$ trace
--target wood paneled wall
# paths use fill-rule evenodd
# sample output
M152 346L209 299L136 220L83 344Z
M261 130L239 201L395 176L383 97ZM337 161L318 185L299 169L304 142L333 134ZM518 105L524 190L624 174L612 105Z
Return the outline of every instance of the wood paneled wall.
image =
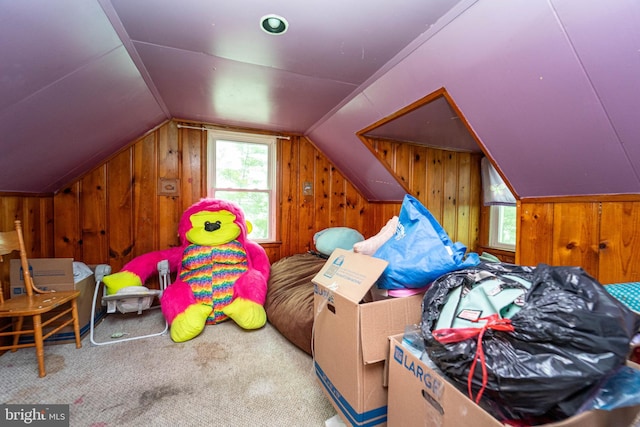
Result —
M604 284L640 281L640 196L636 195L553 199L529 200L522 201L517 208L519 218L517 244L516 263L526 265L535 265L542 263L554 265L581 266L591 275Z
M366 141L370 147L407 188L433 215L447 232L453 241L461 241L470 251L475 251L479 244L481 201L481 183L480 166L481 154L446 150L408 143L392 141L383 139L367 138Z
M41 258L54 256L53 236L54 228L53 205L53 196L28 196L8 195L4 196L0 195L0 230L12 230L14 227L14 221L19 219L22 223L23 231L26 246L32 257L37 257ZM0 269L2 265L7 263L0 263ZM17 253L13 257L18 258ZM7 258L12 258L12 256L7 256Z
M71 257L88 264L109 263L115 271L132 258L140 254L177 245L177 224L183 211L206 194L206 134L199 130L180 128L172 120L136 141L95 169L53 196L0 195L0 229L11 229L15 218L23 221L27 246L31 257ZM516 262L525 265L535 265L542 262L554 265L580 265L604 284L640 280L640 195L578 198L546 198L525 200L518 203L519 218ZM280 215L277 222L279 241L264 245L272 262L286 256L313 249L313 235L324 227L347 226L360 230L366 238L375 235L388 219L399 213L400 203L368 203L307 138L293 135L288 139L280 139L278 149L278 174ZM481 218L479 155L444 150L385 140L370 140L371 147L412 193L432 212L454 241L461 241L471 250L477 250ZM174 196L158 196L159 178L179 179L179 194ZM0 264L0 273L6 282L9 277L8 261ZM304 197L302 187L305 182L312 183L314 194Z
M53 233L54 229L53 210L53 196L38 196L0 195L0 230L13 230L15 220L21 220L22 222L25 245L30 256L40 258L55 257ZM2 291L5 298L9 298L10 292L9 285L10 269L10 259L19 257L18 252L0 257L0 276L3 286Z
M1 226L5 229L12 227L13 218L22 218L32 257L70 257L88 264L109 263L115 272L135 256L179 244L177 236L177 224L183 211L206 194L206 133L199 130L178 127L176 121L170 121L137 140L101 165L61 190L54 196L42 197L0 196ZM263 244L272 263L283 257L313 249L313 234L327 227L346 226L358 229L366 238L375 235L390 218L399 213L401 203L368 203L360 194L308 139L291 134L290 139L279 139L278 152L279 217L277 223L278 242ZM478 233L480 189L479 157L466 153L458 153L387 141L373 141L374 147L389 168L405 182L410 190L434 215L456 241L461 241L471 249L476 246ZM160 178L179 180L179 194L172 196L158 195ZM304 182L312 184L312 196L303 196ZM8 266L1 274L8 280Z
M304 137L292 136L290 140L279 140L278 161L280 166L278 171L280 188L279 194L281 211L278 223L280 239L279 248L273 248L275 259L313 249L313 236L316 232L328 227L345 226L359 230L366 238L376 234L388 220L399 212L400 203L369 203L360 194L328 160ZM313 196L303 196L303 186L305 182L312 184Z
M90 264L109 262L115 272L137 255L178 245L177 224L184 210L206 195L206 132L194 129L180 128L172 121L137 141L104 164L54 196L55 234L55 256L70 256ZM335 226L350 226L372 236L382 225L383 205L372 205L363 200L361 196L309 141L298 135L288 139L280 139L278 148L280 197L279 241L263 244L272 262L289 255L313 249L313 235L323 228ZM160 179L178 179L179 193L171 196L159 195L158 188ZM302 195L302 183L313 182L313 195L305 199Z
M101 165L52 196L41 197L0 195L0 228L11 229L14 219L22 219L25 226L25 235L32 257L70 257L88 264L109 263L115 272L137 255L178 245L177 224L184 210L206 194L206 133L199 130L179 128L176 121L170 121L136 141ZM399 204L368 203L342 175L306 138L293 135L288 139L280 139L278 147L278 175L280 215L277 222L278 242L263 244L272 262L286 256L313 249L313 235L324 227L347 226L358 229L367 237L375 235L390 217L398 214ZM179 194L172 196L158 195L160 178L179 180ZM303 182L313 183L313 195L304 197L302 193ZM3 279L9 281L8 263L1 263L0 268Z

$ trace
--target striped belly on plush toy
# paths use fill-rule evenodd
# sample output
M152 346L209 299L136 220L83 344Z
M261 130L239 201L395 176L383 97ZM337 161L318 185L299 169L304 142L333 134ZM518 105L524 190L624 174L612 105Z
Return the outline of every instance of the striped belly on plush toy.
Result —
M242 274L248 270L248 266L246 253L241 243L237 241L233 241L226 244L215 246L203 246L191 245L187 247L183 255L182 268L180 277L185 283L189 284L198 302L212 306L213 311L207 320L207 324L215 324L229 319L221 310L231 302L233 294L233 285Z

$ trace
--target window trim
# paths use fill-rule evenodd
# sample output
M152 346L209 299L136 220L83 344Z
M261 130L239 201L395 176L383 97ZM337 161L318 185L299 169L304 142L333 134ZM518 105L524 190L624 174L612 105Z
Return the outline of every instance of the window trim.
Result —
M497 205L490 205L489 208L489 219L488 242L488 246L492 248L506 251L515 252L516 246L515 244L511 245L499 241L499 235L500 231L499 226L502 214L501 208L513 207L515 209L517 208L515 206Z
M207 129L207 156L206 189L207 197L215 197L215 191L230 191L253 192L268 193L269 206L268 219L268 235L266 239L251 239L259 243L271 243L277 241L277 220L277 136L238 131L231 131L212 129ZM268 146L268 164L267 189L244 189L215 187L216 156L215 143L218 140L222 140L243 143L262 144Z

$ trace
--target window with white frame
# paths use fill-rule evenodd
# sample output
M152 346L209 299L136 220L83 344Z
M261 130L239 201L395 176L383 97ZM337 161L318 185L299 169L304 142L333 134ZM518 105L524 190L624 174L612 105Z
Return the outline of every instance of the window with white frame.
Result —
M501 249L511 251L515 251L516 239L516 206L495 205L490 207L489 246L497 249Z
M493 166L485 156L481 162L483 194L483 201L485 206L490 206L489 213L489 238L488 245L493 248L511 251L515 251L516 239L516 201L513 195Z
M248 237L256 241L275 241L276 195L276 136L216 130L207 130L207 179L208 197L236 202L245 213L245 219L252 224L252 230Z

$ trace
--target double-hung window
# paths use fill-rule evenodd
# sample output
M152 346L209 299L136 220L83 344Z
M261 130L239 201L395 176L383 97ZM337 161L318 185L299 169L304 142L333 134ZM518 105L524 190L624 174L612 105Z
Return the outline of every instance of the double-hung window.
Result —
M491 247L511 251L515 251L516 239L516 206L495 205L490 207L489 245Z
M246 218L252 225L252 230L249 236L252 240L265 242L275 240L276 196L276 136L213 130L207 130L207 153L207 177L208 197L232 201L238 204L244 212Z
M498 173L485 156L481 163L483 194L483 201L486 206L490 206L489 213L489 222L488 245L493 248L511 251L515 251L516 239L516 202L514 197Z

